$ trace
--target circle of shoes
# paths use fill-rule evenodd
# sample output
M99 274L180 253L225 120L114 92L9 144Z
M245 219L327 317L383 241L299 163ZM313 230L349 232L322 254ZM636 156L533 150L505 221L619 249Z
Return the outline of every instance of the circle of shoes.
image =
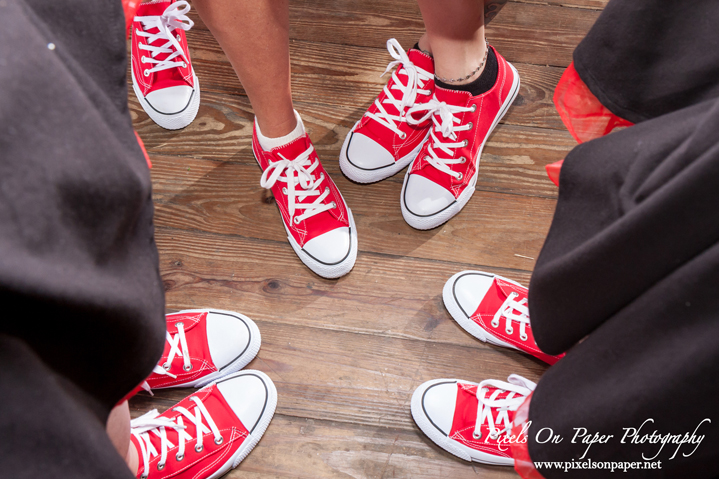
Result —
M510 435L512 427L512 420L508 412L517 410L536 387L535 383L519 375L513 374L508 377L508 382L496 380L484 380L478 384L476 395L478 402L478 407L473 437L478 440L482 438L482 425L486 422L489 429L489 438L496 441L502 434ZM490 388L495 389L487 397ZM502 423L505 425L501 430L498 426ZM495 416L494 409L497 412Z
M149 56L142 56L141 60L143 64L149 63L155 66L143 70L145 77L153 73L176 67L186 67L189 62L179 42L181 37L173 35L174 30L178 28L187 31L191 29L194 23L186 14L190 11L190 6L187 1L182 0L172 4L166 8L161 16L136 16L134 20L142 23L144 31L135 28L135 34L146 38L147 44L140 44L139 48L149 52ZM159 40L166 40L165 44L158 46L152 45ZM166 58L162 60L155 58L160 54L168 54ZM156 33L147 33L154 28L158 29Z
M395 61L390 62L381 77L390 72L395 67L401 64L401 68L396 69L392 74L392 78L383 89L386 97L381 103L377 97L374 103L379 111L375 113L368 111L364 114L390 130L402 139L406 139L406 133L400 130L397 123L406 122L408 110L415 105L418 95L432 96L432 91L423 88L434 75L415 65L409 58L407 54L396 39L392 38L387 41L387 47L388 51ZM384 108L383 103L392 105L399 114L391 114ZM404 85L399 79L399 75L407 76L407 81ZM393 90L397 90L401 94L400 98L395 98Z
M260 183L263 188L270 189L279 181L286 184L282 191L288 198L288 208L291 221L298 224L302 221L320 213L333 209L337 207L336 202L325 203L325 199L329 196L330 192L329 186L320 192L319 188L325 177L323 172L316 180L313 173L319 164L319 159L310 160L314 148L312 145L292 161L279 154L281 160L270 163L262 174ZM306 203L302 201L312 197L316 197L314 201ZM295 215L298 210L305 210L301 214ZM296 189L297 185L302 189Z

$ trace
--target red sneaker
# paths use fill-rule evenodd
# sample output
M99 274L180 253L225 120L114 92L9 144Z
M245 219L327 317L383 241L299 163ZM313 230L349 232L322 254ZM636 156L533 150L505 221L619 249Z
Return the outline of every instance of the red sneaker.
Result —
M236 312L217 310L200 309L188 310L166 315L167 328L165 349L159 363L147 380L148 385L153 389L177 387L201 387L245 367L257 354L260 348L261 336L258 328L252 320L245 316Z
M496 465L515 465L509 442L515 412L537 385L519 375L510 375L507 383L496 380L484 380L480 384L454 379L441 379L428 381L417 388L412 396L411 407L412 416L419 427L429 438L442 448L464 460Z
M534 356L550 364L556 363L564 354L556 356L545 354L536 345L531 329L527 299L528 289L513 281L490 273L478 271L463 271L452 276L445 285L443 291L443 298L445 306L457 323L470 334L478 339L495 345L519 350Z
M194 120L199 109L200 97L199 83L192 66L185 34L195 23L185 15L191 9L187 1L155 0L151 2L140 4L133 21L133 29L131 53L131 70L133 89L141 105L150 118L163 128L172 130L184 128Z
M356 228L351 211L334 183L322 166L310 139L307 134L283 146L265 152L259 144L256 121L252 144L255 157L262 169L261 186L272 191L281 215L291 246L304 264L317 274L325 278L338 278L348 273L354 265L358 250Z
M277 403L277 394L274 384L267 375L259 371L248 370L230 375L196 392L161 414L154 410L131 421L131 441L138 454L139 465L136 477L144 479L153 478L197 479L218 478L239 464L257 444L272 419Z
M520 82L517 70L495 51L498 63L498 74L496 83L488 92L474 97L470 92L445 89L435 85L434 98L427 103L415 105L408 113L410 123L420 125L431 117L435 127L430 128L430 136L405 175L401 198L402 216L411 227L424 230L439 226L458 213L470 199L475 189L481 152L490 134L511 105L519 90ZM424 116L418 119L417 115L424 112Z
M434 89L434 65L432 57L412 47L406 54L395 38L386 41L389 54L397 61L390 62L385 73L398 66L388 83L361 120L356 123L345 139L340 155L340 166L343 173L352 180L361 183L369 183L379 181L395 174L409 164L415 158L428 134L431 122L427 120L418 125L407 124L406 114L409 108L417 104L425 103L431 99Z

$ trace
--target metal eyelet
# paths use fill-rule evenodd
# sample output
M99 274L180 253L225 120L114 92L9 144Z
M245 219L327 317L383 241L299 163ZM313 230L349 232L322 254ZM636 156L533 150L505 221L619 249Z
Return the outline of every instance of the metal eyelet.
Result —
M178 34L176 37L178 42L181 41L181 36Z
M513 335L513 328L509 328L505 329L505 331L506 333L511 335L512 333Z
M472 434L474 439L481 439L482 435L480 431L480 434L476 434L476 432L473 432Z
M223 437L219 437L219 439L215 439L215 444L219 445L223 443Z
M184 326L184 323L182 322L177 322L176 324L175 322L175 327Z
M204 447L199 445L198 445L194 447L195 451L199 453L203 451Z
M468 140L465 139L463 142L463 147L466 147L468 144Z
M400 132L399 137L404 140L406 137L407 136L406 133L402 132Z
M141 63L146 63L146 58L147 57L143 56L141 58Z
M157 465L157 469L160 470L164 469L165 465L165 463L158 463Z
M338 208L337 207L337 206L336 202L333 201L331 204L332 205L332 209Z
M466 156L465 158L464 156L459 159L459 160L461 164L464 164L466 161Z
M164 363L162 367L166 370L168 370L168 372L171 366L170 363L166 363L168 362Z
M193 367L190 363L190 365L187 365L183 366L183 369L186 371L190 371L194 368Z
M185 62L182 63L183 68L187 68L187 63Z
M287 195L287 188L285 187L282 188L282 193L286 195Z
M294 222L295 224L299 224L300 222L299 217L294 217Z
M141 479L146 479L148 478L148 474L144 473L141 475Z
M324 173L321 173L320 177L320 181L322 181L326 178L325 177Z
M473 129L473 124L474 123L470 122L468 124L469 129L468 127L469 130Z
M520 339L524 341L526 341L528 339L528 335L526 334L520 334Z
M149 75L150 74L148 69L145 69L144 72L143 71L145 77L148 77Z
M498 320L496 321L493 320L491 323L491 326L495 328L499 327L499 322Z
M329 187L325 187L325 193L329 193L330 190Z
M462 181L463 177L463 175L460 171L458 178L457 176L457 181Z
M185 456L183 455L185 454L180 455L182 454L177 454L176 457L176 459L178 462L183 460Z
M473 112L476 112L477 106L478 105L474 104L471 106L471 110L469 111Z

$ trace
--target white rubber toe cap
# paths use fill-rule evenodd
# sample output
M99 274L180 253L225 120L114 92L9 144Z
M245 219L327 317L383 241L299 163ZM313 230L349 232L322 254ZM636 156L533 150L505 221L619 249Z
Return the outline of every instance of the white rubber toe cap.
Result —
M245 320L230 314L214 312L209 312L206 320L207 338L210 353L213 361L217 369L222 369L237 359L240 355L246 351L250 343L251 337L251 330Z
M306 243L302 249L317 261L329 265L340 263L349 255L351 247L350 227L340 227L325 233L310 240Z
M255 371L247 371L230 376L226 379L222 379L217 382L217 388L222 394L225 400L248 431L252 432L261 417L267 406L269 395L269 388L272 386L267 383L268 379L265 375Z
M383 147L372 139L360 133L353 133L348 146L346 155L349 162L356 167L367 170L373 170L395 165L394 156Z
M174 114L182 112L188 105L192 97L193 90L190 86L184 85L163 88L149 93L144 97L150 105L158 112L164 114Z
M477 310L482 300L493 283L494 275L488 273L474 272L462 272L454 280L454 284L452 290L455 300L467 317L471 317Z
M423 412L433 425L441 431L445 436L449 435L452 427L457 397L457 386L456 381L430 381L434 384L420 386L422 397L421 403Z
M430 216L438 213L443 210L456 201L455 197L445 188L418 174L411 174L407 179L403 200L408 211L417 216Z

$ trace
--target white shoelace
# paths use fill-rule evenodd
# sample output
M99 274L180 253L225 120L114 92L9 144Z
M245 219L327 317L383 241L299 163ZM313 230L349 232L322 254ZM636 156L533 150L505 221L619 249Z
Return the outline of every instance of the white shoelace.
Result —
M135 34L147 38L147 45L141 44L140 49L149 51L150 57L142 56L141 63L156 64L152 68L143 70L144 75L176 67L186 67L189 62L179 42L179 34L176 38L172 32L178 28L187 31L191 29L195 22L185 15L191 9L187 1L182 0L168 6L161 16L135 16L134 20L142 23L144 31L135 28ZM162 53L170 54L163 60L156 60L156 56ZM158 46L151 45L158 40L168 40L165 44ZM156 33L147 33L154 28L158 29Z
M505 329L506 334L513 334L512 320L520 323L520 339L525 342L528 338L526 331L526 326L530 323L527 297L518 302L514 300L520 295L515 292L511 292L497 311L492 319L491 324L495 328L499 327L501 317L506 318Z
M319 164L318 158L313 162L309 159L315 147L311 146L294 160L289 160L280 154L281 160L270 163L267 169L262 174L260 184L263 188L270 189L279 181L288 184L282 190L283 194L287 195L290 220L297 224L306 219L323 212L337 207L334 201L328 204L323 203L330 193L330 187L326 187L322 193L318 189L324 178L324 173L320 174L319 178L315 179L313 173ZM312 203L302 203L302 200L310 197L317 197ZM295 216L297 209L305 210L302 214ZM296 190L297 184L302 189Z
M478 401L478 410L473 435L475 439L481 439L481 426L486 421L490 430L489 438L496 440L503 432L510 436L512 424L509 418L509 411L515 411L519 408L526 398L536 387L536 383L513 373L508 379L509 383L497 380L485 380L479 383L476 394ZM497 388L490 396L486 397L488 391L487 387ZM505 398L497 399L502 392L509 392ZM492 413L494 409L498 409L496 421ZM497 426L504 422L504 426L501 430Z
M430 130L431 142L428 148L428 155L423 158L437 169L461 181L464 175L460 172L454 172L449 165L466 163L467 158L463 156L459 158L453 158L454 154L452 150L467 146L467 140L457 141L457 132L466 131L473 129L473 124L470 122L465 125L460 125L460 119L454 116L459 113L476 111L476 106L468 107L461 107L438 101L435 95L429 102L415 105L407 111L407 120L409 124L418 125L431 117L435 126ZM443 138L455 141L442 142L436 133L441 132ZM426 112L418 121L412 114ZM437 149L447 156L442 158L438 155Z
M173 338L168 331L166 334L166 339L170 346L170 350L166 361L162 366L158 365L154 367L153 372L160 375L166 375L176 379L177 376L169 372L172 363L176 356L183 358L183 367L186 372L192 369L191 361L184 330L184 325L181 321L174 324L177 329L177 333Z
M396 66L403 66L392 73L393 84L391 88L385 85L384 90L387 99L379 103L379 99L375 99L375 105L379 111L375 113L366 112L365 115L375 120L388 128L403 139L407 136L400 130L397 124L406 121L406 109L415 105L418 94L430 95L432 91L423 89L427 81L433 78L432 74L413 64L404 50L396 39L392 38L387 41L387 48L390 54L396 60L389 63L385 71L381 76L383 76ZM382 103L393 105L400 114L394 115L388 113ZM398 74L407 76L407 81L404 85L399 79ZM391 90L398 90L400 94L399 98L396 98Z
M177 433L179 446L176 456L176 460L180 461L184 458L186 441L190 441L194 438L186 431L189 424L185 426L183 417L194 425L197 433L195 451L199 453L203 450L203 438L206 433L212 433L216 444L221 444L223 439L218 428L200 398L193 396L189 399L195 403L194 414L184 407L175 407L174 410L180 413L174 421L165 417L161 417L157 410L153 410L131 421L131 432L137 439L141 449L140 453L144 466L142 478L147 478L149 474L149 465L151 458L160 455L160 460L157 465L159 471L163 469L166 463L168 450L176 446L168 438L167 433L169 428ZM150 433L160 438L160 451L159 453L151 442Z

